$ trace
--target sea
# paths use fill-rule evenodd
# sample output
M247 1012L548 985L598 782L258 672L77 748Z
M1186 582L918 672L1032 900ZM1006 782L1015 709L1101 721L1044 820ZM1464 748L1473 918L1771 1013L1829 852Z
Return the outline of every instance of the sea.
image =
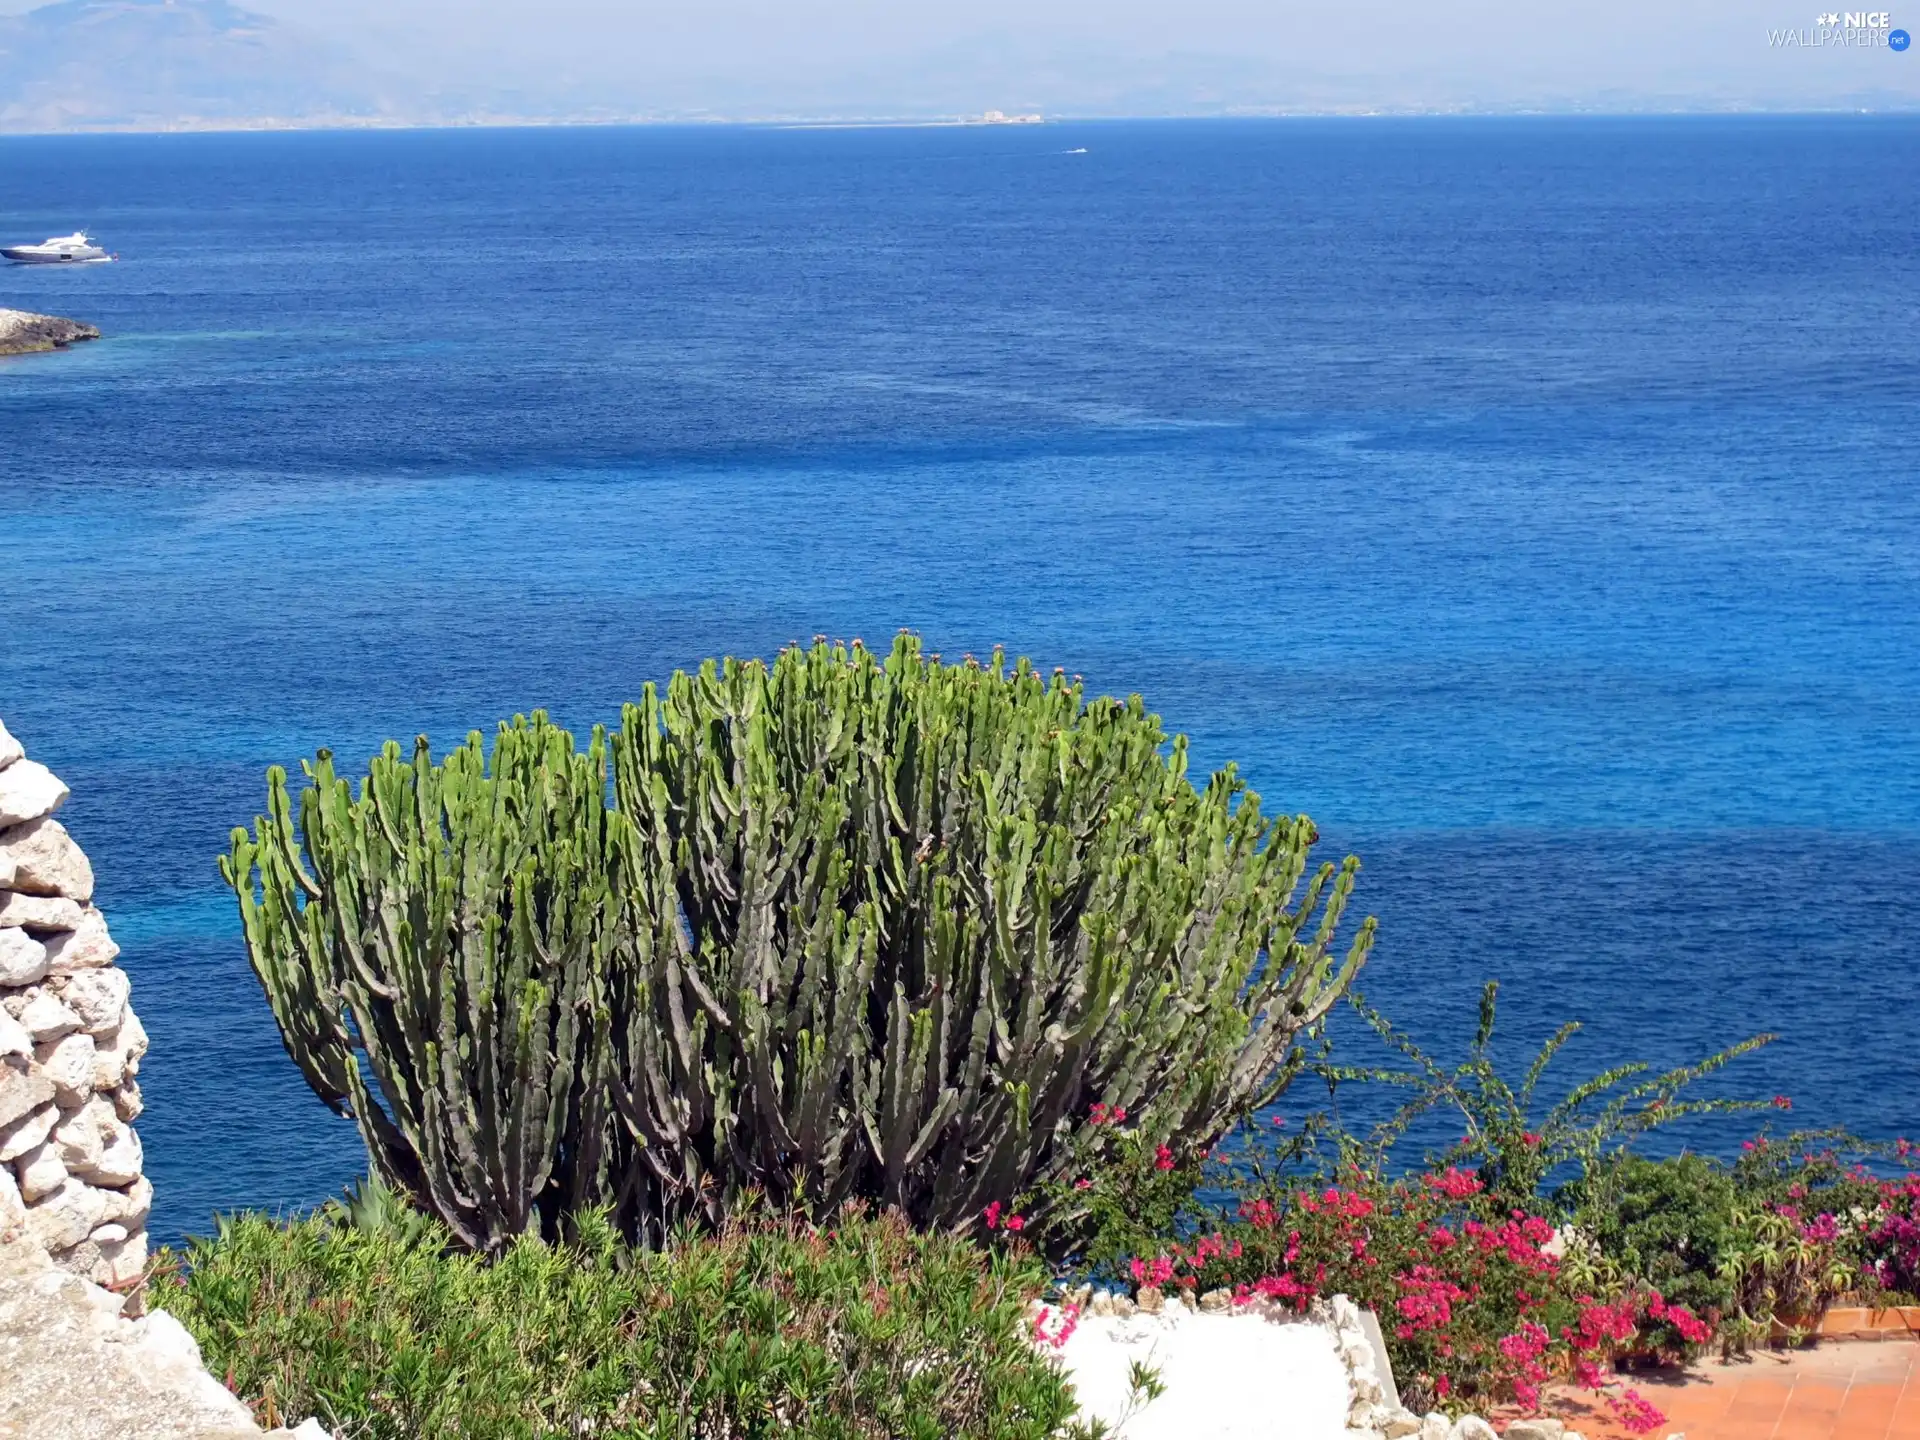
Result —
M0 719L73 787L63 818L89 853L151 1043L141 1123L161 1239L206 1231L216 1210L312 1206L362 1170L356 1131L313 1099L279 1045L214 859L263 804L263 771L327 748L358 765L388 737L450 741L538 706L582 731L676 668L825 635L884 645L904 626L949 657L1003 646L1112 694L1141 693L1205 768L1236 762L1270 808L1312 814L1328 854L1363 858L1356 905L1381 923L1364 993L1444 1064L1463 1057L1484 981L1502 982L1497 1054L1514 1072L1563 1020L1583 1021L1541 1094L1629 1060L1674 1066L1761 1031L1779 1040L1721 1072L1704 1093L1791 1100L1778 1125L1842 1125L1883 1140L1920 1127L1920 117L1242 119L911 128L658 127L0 138L0 240L91 230L119 263L0 272L0 303L95 322L101 342L0 364ZM1726 1151L1759 1120L1743 1115L1667 1140ZM1356 1065L1393 1059L1347 1018L1335 1048Z

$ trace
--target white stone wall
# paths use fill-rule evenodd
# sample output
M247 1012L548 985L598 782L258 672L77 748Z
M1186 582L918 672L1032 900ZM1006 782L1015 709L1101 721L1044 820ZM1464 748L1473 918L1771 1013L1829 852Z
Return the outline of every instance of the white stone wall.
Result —
M129 1002L130 979L113 964L119 950L93 901L94 877L87 858L54 815L69 794L65 784L24 752L0 721L0 1235L21 1229L65 1269L110 1288L125 1289L139 1282L147 1257L146 1223L153 1193L143 1174L141 1143L132 1125L142 1106L137 1076L148 1040Z

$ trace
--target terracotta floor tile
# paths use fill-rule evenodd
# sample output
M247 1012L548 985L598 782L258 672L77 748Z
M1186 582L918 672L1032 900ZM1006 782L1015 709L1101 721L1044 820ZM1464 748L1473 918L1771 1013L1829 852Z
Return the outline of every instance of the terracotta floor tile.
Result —
M1899 1397L1899 1390L1891 1385L1860 1384L1850 1388L1835 1427L1836 1440L1886 1440Z
M1736 1364L1703 1363L1682 1375L1633 1377L1633 1386L1668 1416L1668 1424L1645 1440L1684 1433L1688 1440L1920 1440L1920 1344L1897 1342L1824 1344L1806 1351L1765 1352ZM1591 1440L1634 1440L1599 1407L1588 1404L1568 1411L1569 1424Z

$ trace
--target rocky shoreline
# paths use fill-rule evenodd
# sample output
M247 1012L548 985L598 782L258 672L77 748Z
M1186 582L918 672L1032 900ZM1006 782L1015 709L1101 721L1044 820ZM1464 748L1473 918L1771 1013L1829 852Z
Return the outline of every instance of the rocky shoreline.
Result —
M0 307L0 357L50 351L63 348L75 342L101 338L97 327L68 319Z

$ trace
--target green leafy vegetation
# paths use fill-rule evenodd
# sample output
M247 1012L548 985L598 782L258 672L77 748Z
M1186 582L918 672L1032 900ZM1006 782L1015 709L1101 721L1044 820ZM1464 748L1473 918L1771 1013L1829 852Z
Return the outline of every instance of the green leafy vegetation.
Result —
M254 1214L229 1220L155 1279L151 1300L177 1316L199 1340L207 1363L269 1423L313 1414L357 1440L583 1436L655 1440L758 1435L885 1440L1029 1440L1094 1433L1072 1426L1071 1392L1026 1341L1025 1302L1045 1280L1033 1258L910 1230L900 1219L845 1214L831 1230L746 1217L660 1253L630 1251L597 1215L583 1215L566 1246L522 1236L491 1259L458 1250L445 1227L367 1195L284 1225Z

